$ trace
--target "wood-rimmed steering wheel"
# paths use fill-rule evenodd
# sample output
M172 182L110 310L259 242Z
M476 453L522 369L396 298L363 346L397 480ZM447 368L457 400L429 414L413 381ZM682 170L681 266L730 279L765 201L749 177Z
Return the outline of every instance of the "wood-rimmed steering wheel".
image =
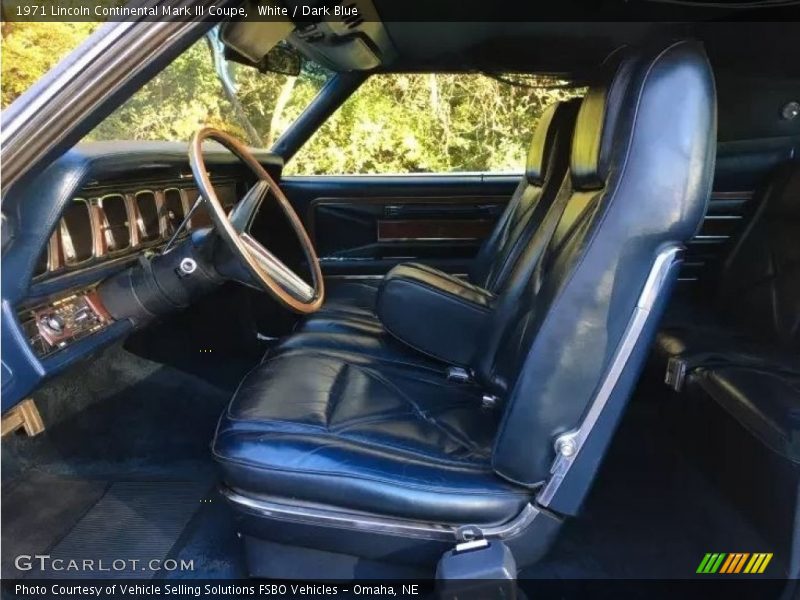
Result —
M212 128L201 128L193 137L189 151L189 159L192 171L200 193L206 203L218 233L247 270L258 285L291 310L303 314L312 313L319 309L324 300L324 284L318 258L305 228L278 185L242 142L230 135ZM271 192L285 214L300 242L311 271L312 286L306 282L251 235L249 229L261 205ZM207 140L216 141L225 147L250 168L257 178L256 183L227 215L217 196L205 165L202 145Z

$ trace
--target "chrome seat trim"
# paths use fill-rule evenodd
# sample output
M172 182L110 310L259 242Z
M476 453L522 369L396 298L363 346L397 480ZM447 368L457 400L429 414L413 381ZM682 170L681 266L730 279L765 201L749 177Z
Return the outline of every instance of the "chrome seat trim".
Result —
M685 247L673 245L665 248L657 255L628 324L625 332L618 346L607 373L580 426L576 429L561 435L555 440L556 457L551 470L551 476L536 498L537 503L545 508L549 505L576 459L604 409L641 335L655 302L662 292L671 268L675 263L680 261Z
M520 535L534 520L541 510L531 504L527 504L516 517L504 523L497 525L484 526L443 524L385 517L363 513L347 512L333 508L304 504L292 500L290 505L285 500L268 497L253 497L227 487L222 487L220 492L227 500L241 509L254 515L279 520L296 522L305 524L341 528L397 536L448 542L461 542L459 532L463 527L468 526L473 530L478 529L484 538L507 539Z

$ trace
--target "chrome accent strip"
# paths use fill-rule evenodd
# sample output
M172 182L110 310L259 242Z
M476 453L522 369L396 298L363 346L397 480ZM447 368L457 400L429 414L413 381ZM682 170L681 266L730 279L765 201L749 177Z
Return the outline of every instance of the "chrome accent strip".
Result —
M459 541L458 532L464 525L441 524L399 519L356 513L349 513L338 510L298 504L289 505L272 499L245 496L239 491L224 487L219 491L228 501L253 514L273 519L298 522L309 524L348 529L406 537L451 542ZM528 527L540 512L533 504L527 504L515 518L503 524L484 527L478 527L485 538L507 539L518 535Z
M603 411L642 332L655 302L663 288L671 268L683 251L683 246L670 246L659 253L654 262L627 327L613 358L609 369L579 428L561 435L555 442L557 455L551 468L551 477L536 498L538 504L545 507L549 505L577 457Z
M293 295L299 300L306 302L312 301L316 291L273 254L264 247L248 233L242 233L239 237L252 255L261 265L285 290Z
M377 275L326 275L324 276L326 280L380 280L384 278L384 275L375 274Z

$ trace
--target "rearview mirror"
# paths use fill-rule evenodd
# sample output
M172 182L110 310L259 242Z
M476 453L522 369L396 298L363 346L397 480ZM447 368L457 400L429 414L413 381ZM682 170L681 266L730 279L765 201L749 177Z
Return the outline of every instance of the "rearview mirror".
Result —
M298 76L301 72L303 61L302 56L293 48L284 44L278 44L271 49L261 60L258 65L259 72L271 72L291 76Z

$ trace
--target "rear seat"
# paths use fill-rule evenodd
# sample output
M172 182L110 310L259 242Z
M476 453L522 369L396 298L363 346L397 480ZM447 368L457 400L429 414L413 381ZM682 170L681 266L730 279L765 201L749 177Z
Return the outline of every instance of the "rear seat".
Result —
M705 381L704 387L714 391L713 397L731 396L719 401L728 408L737 403L736 398L745 398L753 410L742 408L733 411L743 419L758 418L759 404L767 401L748 393L748 386L738 384L744 380L762 379L765 390L771 389L777 379L783 393L790 396L771 412L777 423L787 427L797 427L794 411L800 410L800 390L795 386L800 373L800 162L793 162L784 166L771 178L751 219L723 264L712 309L692 309L685 311L681 319L661 332L656 341L655 354L665 367L667 383L679 392L688 376ZM752 372L747 377L732 376L740 370ZM742 423L755 432L761 428ZM718 385L723 377L726 385Z
M702 309L684 307L681 318L658 335L654 353L659 366L665 369L667 382L676 392L684 390L690 399L688 417L717 413L697 424L697 436L703 440L701 453L713 455L697 457L711 466L711 477L721 481L730 497L740 499L746 512L783 554L790 566L790 576L800 576L800 162L796 161L782 167L771 177L752 218L723 263L713 304Z

